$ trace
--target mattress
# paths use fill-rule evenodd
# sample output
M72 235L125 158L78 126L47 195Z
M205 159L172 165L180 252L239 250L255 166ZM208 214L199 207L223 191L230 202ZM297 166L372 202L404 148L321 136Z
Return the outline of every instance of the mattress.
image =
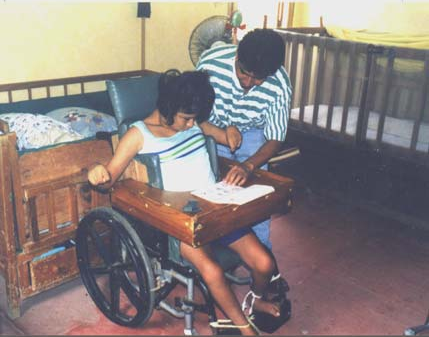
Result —
M410 119L403 119L387 116L386 115L381 142L404 148L411 148L411 143L412 133L415 121ZM419 128L416 150L427 153L429 146L429 124L422 122ZM356 132L359 108L351 106L348 111L345 133L351 136L355 136ZM373 111L369 112L368 126L366 136L366 140L376 140L377 134L377 130L380 117L380 113ZM343 114L343 106L333 106L331 129L333 131L340 132ZM328 110L328 105L319 105L317 125L322 128L326 128L327 124ZM312 124L314 105L306 105L304 111L304 116L303 120L305 123ZM299 121L299 108L295 108L291 110L291 119Z

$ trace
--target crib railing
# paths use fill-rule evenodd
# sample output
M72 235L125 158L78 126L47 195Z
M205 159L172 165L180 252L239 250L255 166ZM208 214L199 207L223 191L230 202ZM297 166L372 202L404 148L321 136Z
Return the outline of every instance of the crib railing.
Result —
M0 103L10 103L22 100L31 100L37 98L48 98L62 96L66 96L74 94L84 94L90 92L102 90L106 90L105 85L105 81L114 79L148 75L155 72L148 70L136 70L134 71L102 74L81 76L28 82L21 82L4 84L0 84Z
M366 148L404 157L429 165L429 109L428 94L429 72L429 51L425 50L380 46L337 39L327 36L324 31L317 30L301 33L298 28L293 31L285 30L277 30L284 40L286 45L285 67L289 74L293 88L292 108L290 128L344 143L353 147Z

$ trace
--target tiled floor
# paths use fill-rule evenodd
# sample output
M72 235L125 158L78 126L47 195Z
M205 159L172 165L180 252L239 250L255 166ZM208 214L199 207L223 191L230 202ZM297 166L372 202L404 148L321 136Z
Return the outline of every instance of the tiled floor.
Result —
M274 216L272 234L274 251L281 269L291 288L289 294L293 307L292 319L274 334L283 335L401 335L406 327L423 323L429 307L429 231L407 226L364 210L317 196L302 186L297 186L293 212L286 216ZM170 316L164 312L156 311L146 326L131 329L120 327L108 321L96 308L79 279L25 301L23 316L13 322L8 321L2 313L0 317L0 334L6 335L21 334L52 335L163 335L182 334L183 322ZM209 334L204 315L198 315L196 327L201 334ZM241 287L235 290L241 299L247 290ZM4 303L4 287L0 291L0 298Z

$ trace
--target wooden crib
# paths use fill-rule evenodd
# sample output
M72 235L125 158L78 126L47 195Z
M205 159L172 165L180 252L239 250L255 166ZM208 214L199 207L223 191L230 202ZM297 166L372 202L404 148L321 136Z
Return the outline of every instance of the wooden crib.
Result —
M288 30L277 30L286 43L285 67L290 75L294 93L292 103L290 127L294 131L334 141L354 148L374 151L384 156L391 156L429 167L429 108L428 95L429 73L429 50L425 50L383 46L343 40L327 36L326 29L297 29Z

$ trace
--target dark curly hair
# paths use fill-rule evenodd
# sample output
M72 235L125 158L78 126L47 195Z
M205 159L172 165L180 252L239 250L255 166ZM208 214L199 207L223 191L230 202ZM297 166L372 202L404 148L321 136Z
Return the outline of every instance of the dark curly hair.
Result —
M255 29L245 35L239 44L237 52L239 62L243 66L246 71L251 72L258 78L264 78L273 74L284 64L285 50L285 43L279 34L270 29Z
M167 71L160 76L158 87L158 92L157 107L162 116L165 117L168 125L172 125L174 121L174 117L178 112L182 112L186 114L196 114L196 122L200 123L207 120L212 109L215 96L214 90L209 81L209 75L202 71L186 71L181 74L178 70L173 69Z

